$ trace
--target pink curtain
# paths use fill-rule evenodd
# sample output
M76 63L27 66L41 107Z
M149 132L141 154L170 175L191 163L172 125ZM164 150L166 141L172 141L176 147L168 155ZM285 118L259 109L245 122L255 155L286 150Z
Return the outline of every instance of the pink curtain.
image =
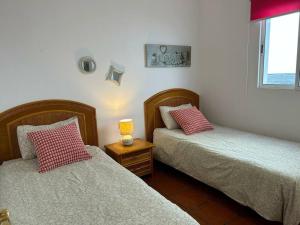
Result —
M281 15L298 11L300 11L300 0L251 0L251 20L255 20L264 19Z

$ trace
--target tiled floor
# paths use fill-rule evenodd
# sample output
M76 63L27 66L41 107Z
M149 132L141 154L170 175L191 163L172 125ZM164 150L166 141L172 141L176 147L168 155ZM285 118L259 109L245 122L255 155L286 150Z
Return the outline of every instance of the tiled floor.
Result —
M189 177L171 168L159 163L155 163L155 172L153 178L149 177L143 178L147 183L171 201L179 206L193 217L202 225L281 225L281 223L271 222L264 219L250 209L235 202L225 195L208 186Z

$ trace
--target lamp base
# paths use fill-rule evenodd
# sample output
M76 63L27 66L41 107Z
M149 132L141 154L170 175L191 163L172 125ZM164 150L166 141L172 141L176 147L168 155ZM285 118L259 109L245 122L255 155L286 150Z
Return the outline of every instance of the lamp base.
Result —
M121 140L123 145L125 146L129 146L133 144L134 140L132 136L130 135L123 135Z

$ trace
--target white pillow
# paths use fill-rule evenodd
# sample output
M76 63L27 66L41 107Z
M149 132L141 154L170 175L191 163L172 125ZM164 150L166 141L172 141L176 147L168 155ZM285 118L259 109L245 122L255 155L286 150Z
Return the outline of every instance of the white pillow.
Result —
M62 121L48 125L33 126L31 125L22 125L17 127L17 136L20 150L22 158L25 159L32 159L36 158L36 153L34 147L32 143L27 136L27 133L44 130L53 129L61 127L75 122L80 134L80 132L79 125L77 117L72 117L72 118Z
M168 130L169 129L176 129L180 128L180 127L177 122L173 119L169 112L172 111L182 109L192 108L192 105L190 104L185 104L175 107L165 106L161 106L159 107L162 119L164 123Z

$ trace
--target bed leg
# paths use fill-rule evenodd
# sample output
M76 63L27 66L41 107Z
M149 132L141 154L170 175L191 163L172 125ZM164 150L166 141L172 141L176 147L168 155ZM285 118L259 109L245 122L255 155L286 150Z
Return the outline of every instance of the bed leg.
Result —
M0 225L11 225L9 218L9 211L6 209L2 210L0 210Z

